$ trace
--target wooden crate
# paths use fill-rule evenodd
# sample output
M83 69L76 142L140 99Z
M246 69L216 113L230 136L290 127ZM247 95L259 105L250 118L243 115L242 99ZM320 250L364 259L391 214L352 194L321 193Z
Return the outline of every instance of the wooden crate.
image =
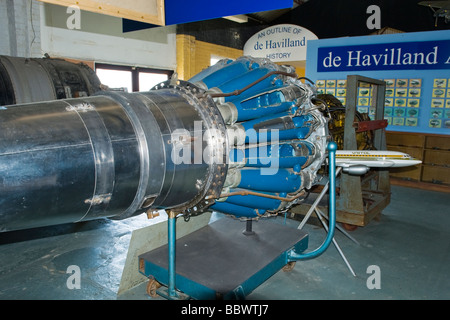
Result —
M422 170L421 165L416 165L418 166L408 167L396 168L392 168L389 170L390 174L390 177L393 177L405 179L417 181L421 181Z
M428 165L424 164L423 167L422 178L421 180L425 182L429 182L439 184L443 184L450 185L450 168L448 167L436 166Z
M425 141L425 136L423 135L416 134L391 132L387 132L386 135L386 139L387 145L395 146L416 147L423 148Z
M445 166L450 166L450 151L439 150L433 149L425 149L424 154L423 163L426 164L442 166L447 167Z
M398 151L410 154L412 156L423 161L421 165L403 168L394 168L390 169L390 176L394 178L398 178L437 185L450 189L450 136L446 135L427 134L419 133L387 132L386 135L388 150ZM425 184L423 188L428 188Z
M450 150L450 136L442 136L428 135L430 136L426 136L426 139L425 148L434 149L446 150Z

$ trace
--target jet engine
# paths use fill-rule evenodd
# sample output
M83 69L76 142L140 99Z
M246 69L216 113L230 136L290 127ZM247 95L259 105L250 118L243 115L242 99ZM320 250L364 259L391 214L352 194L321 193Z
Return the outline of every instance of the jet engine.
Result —
M283 212L303 198L304 192L318 182L318 172L325 160L328 135L328 125L324 105L315 103L315 87L301 81L295 73L293 67L277 65L268 60L243 56L233 61L225 59L206 69L187 81L172 79L159 85L147 92L132 93L109 91L99 91L92 96L41 102L0 106L0 231L6 231L102 218L123 219L143 213L164 209L189 217L209 210L220 212L244 219L254 219Z
M0 105L20 104L34 102L85 96L91 95L97 91L101 90L101 85L100 81L92 69L86 65L81 63L77 64L60 59L51 58L47 56L44 58L27 58L4 56L0 56Z

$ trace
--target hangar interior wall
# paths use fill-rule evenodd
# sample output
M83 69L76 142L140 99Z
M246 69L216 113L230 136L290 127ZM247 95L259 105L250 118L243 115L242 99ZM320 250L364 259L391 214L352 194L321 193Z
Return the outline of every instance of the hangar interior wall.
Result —
M85 61L91 61L114 64L120 64L171 70L176 70L176 26L159 27L131 32L123 33L122 28L122 19L119 18L81 10L79 18L80 22L79 29L70 29L73 16L72 12L67 13L67 7L44 3L34 0L6 0L0 2L0 35L2 40L0 44L0 54L5 55L23 57L43 57L45 53L51 57L66 58Z

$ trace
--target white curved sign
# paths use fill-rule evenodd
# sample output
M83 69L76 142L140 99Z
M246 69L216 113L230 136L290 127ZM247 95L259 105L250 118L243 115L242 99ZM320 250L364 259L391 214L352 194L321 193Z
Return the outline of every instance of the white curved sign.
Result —
M315 40L319 38L309 30L300 26L289 24L281 24L266 28L253 35L244 45L244 55L267 58L275 62L292 61L301 61L306 60L306 48L308 40Z

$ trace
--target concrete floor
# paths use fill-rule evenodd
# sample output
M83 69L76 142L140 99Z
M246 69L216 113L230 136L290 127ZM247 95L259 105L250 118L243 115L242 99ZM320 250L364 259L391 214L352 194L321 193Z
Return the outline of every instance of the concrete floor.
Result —
M356 275L354 277L332 243L326 252L316 259L297 262L294 269L289 272L279 271L246 297L250 300L293 300L328 299L362 300L367 299L450 299L450 281L448 270L450 263L450 218L448 206L450 194L396 186L392 186L391 204L383 211L380 220L373 220L367 225L349 233L359 245L337 230L335 237ZM0 299L52 299L152 300L145 292L146 286L145 282L117 296L132 231L164 220L166 216L162 215L155 220L148 220L144 215L122 221L101 220L89 222L5 233L0 233ZM308 223L304 228L309 234L309 251L319 246L326 236L324 228ZM67 273L68 266L77 265L81 271L80 289L69 289L67 285L71 273ZM375 275L379 275L380 288L369 288L370 284L376 284ZM288 219L287 223L295 228L300 222ZM277 218L273 223L284 223L283 218ZM379 272L374 273L370 266L375 266Z

